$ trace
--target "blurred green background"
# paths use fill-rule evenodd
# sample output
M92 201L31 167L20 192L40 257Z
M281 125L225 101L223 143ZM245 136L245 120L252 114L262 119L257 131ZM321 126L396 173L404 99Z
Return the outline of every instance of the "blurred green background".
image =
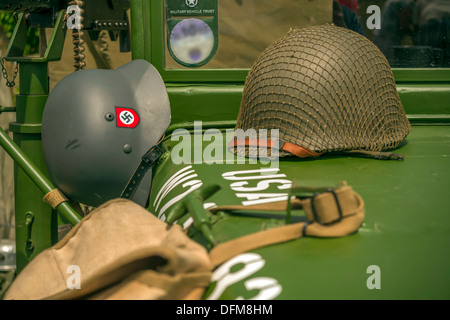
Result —
M9 38L11 38L16 22L15 18L15 14L11 12L4 12L0 11L0 30ZM25 47L24 55L28 55L37 54L39 51L39 30L36 28L30 28L28 34L27 43Z

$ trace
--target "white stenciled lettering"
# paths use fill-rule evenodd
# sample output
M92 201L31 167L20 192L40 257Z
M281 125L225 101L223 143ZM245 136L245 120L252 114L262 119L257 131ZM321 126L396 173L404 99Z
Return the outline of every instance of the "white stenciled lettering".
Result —
M284 174L276 174L279 170L279 168L261 168L259 169L251 170L247 170L228 172L223 174L222 177L227 180L237 181L242 180L268 179L277 178L284 178L287 176Z
M288 193L262 193L262 191L269 189L271 185L277 185L277 190L289 190L292 186L292 181L285 179L287 175L279 173L279 168L260 168L258 169L237 171L227 172L221 175L223 178L234 182L229 185L231 189L236 192L236 197L245 199L247 200L242 200L242 205L247 206L268 203L288 200ZM257 186L249 186L250 182L253 185ZM256 182L255 180L261 180Z
M245 198L248 200L246 201L242 201L242 205L246 206L253 205L268 203L282 201L284 201L288 199L288 194L286 193L238 193L235 195L239 198Z
M191 180L193 181L189 181L182 185L183 188L190 187L190 188L181 194L173 198L164 205L159 212L158 217L158 218L163 220L164 221L165 221L165 217L163 216L165 212L168 208L182 199L189 194L202 186L202 181L198 180Z
M180 170L170 178L169 178L163 186L159 191L156 197L154 202L155 210L158 210L159 206L161 203L162 199L164 199L167 194L171 191L177 186L190 179L195 178L198 176L194 172L194 170L188 170L192 168L192 166L191 165Z
M281 179L272 179L270 180L265 180L259 181L255 187L244 187L250 184L246 181L241 181L233 183L230 186L232 190L240 192L248 192L261 191L265 190L269 188L270 184L282 184L276 187L280 190L290 189L293 183L289 180Z
M166 218L164 214L170 207L181 200L190 193L201 187L203 184L202 180L196 179L198 176L192 168L192 166L188 166L181 169L168 179L158 192L154 200L153 205L157 214L158 212L158 218L164 221ZM163 201L170 192L174 189L180 185L184 188L183 192L172 198L168 201L160 208Z

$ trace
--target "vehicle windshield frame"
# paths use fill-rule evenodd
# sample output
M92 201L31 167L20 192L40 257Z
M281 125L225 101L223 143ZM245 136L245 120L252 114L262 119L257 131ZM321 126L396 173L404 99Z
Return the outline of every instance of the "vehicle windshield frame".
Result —
M226 69L190 68L170 69L166 68L165 21L165 0L157 1L143 1L140 8L135 8L135 12L142 10L134 23L143 26L142 41L136 41L135 50L133 54L133 58L142 58L147 60L153 64L160 73L165 82L175 83L179 82L186 83L244 83L250 69ZM392 68L396 82L409 83L433 83L446 82L450 81L450 68Z

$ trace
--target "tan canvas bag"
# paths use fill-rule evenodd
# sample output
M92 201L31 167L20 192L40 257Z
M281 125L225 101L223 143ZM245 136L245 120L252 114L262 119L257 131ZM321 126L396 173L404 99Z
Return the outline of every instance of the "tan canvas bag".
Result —
M128 200L117 199L108 202L94 210L70 231L60 242L36 256L22 271L11 286L3 299L127 299L131 300L146 299L199 299L204 288L209 285L212 266L206 249L188 238L178 225L168 226L165 222L161 221L142 207ZM78 288L69 289L71 281L74 275L73 266L79 270L80 279Z

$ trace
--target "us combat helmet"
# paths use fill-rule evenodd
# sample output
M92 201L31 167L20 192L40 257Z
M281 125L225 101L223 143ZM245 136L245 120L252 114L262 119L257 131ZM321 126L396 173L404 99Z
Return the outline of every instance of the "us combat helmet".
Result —
M115 70L86 70L74 72L61 80L54 88L49 96L44 110L42 124L42 142L44 158L50 177L62 192L70 199L91 206L97 206L113 198L121 197L130 199L143 206L147 203L151 185L152 171L151 166L163 152L158 145L170 123L171 115L168 95L163 81L157 70L145 60L134 60Z
M287 35L270 45L260 56L254 64L247 77L236 128L244 130L279 129L279 155L295 155L299 157L317 156L329 152L361 152L380 158L403 158L393 153L380 152L398 147L410 131L410 126L399 98L392 72L386 59L379 49L368 39L350 30L332 25L324 25L290 31ZM259 146L273 146L273 141L261 141L261 139L236 139L233 141L235 153L238 146L244 151Z

